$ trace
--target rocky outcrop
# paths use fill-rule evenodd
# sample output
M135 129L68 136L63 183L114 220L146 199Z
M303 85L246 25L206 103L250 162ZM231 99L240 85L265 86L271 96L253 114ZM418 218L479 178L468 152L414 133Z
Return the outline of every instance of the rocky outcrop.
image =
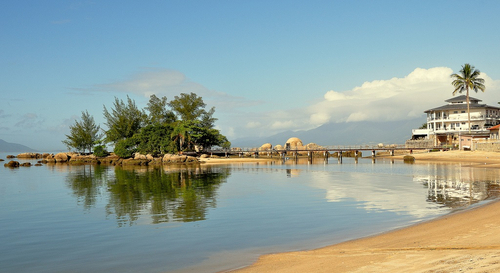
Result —
M12 155L7 155L6 157L7 159L16 158L16 156Z
M29 162L25 162L25 163L20 164L20 166L25 167L30 167L33 165Z
M289 147L292 150L299 149L303 149L303 142L299 138L293 137L287 140L285 144L285 147Z
M147 166L149 162L148 160L144 159L138 159L131 158L127 159L123 159L121 162L121 165L126 166Z
M183 155L167 154L165 154L163 158L163 164L176 163L199 163L199 160L195 157Z
M19 162L15 161L9 161L9 162L4 164L4 167L16 168L20 166Z
M17 158L28 159L38 159L42 158L42 154L38 153L22 153L17 155Z
M100 164L100 162L95 155L82 155L74 154L76 155L72 155L69 160L69 163L73 165L84 164Z

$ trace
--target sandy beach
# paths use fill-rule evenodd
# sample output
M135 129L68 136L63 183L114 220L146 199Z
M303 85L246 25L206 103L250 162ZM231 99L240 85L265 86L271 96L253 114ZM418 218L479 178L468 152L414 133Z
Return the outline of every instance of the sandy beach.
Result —
M370 237L354 240L315 250L273 254L260 257L258 261L251 266L234 271L237 272L500 272L500 201L495 201L483 206L453 213L434 220L401 229ZM469 167L500 167L500 153L468 151L451 151L447 152L419 153L413 154L417 163L430 161L443 162L459 162L470 163ZM403 155L395 155L393 159L402 159Z

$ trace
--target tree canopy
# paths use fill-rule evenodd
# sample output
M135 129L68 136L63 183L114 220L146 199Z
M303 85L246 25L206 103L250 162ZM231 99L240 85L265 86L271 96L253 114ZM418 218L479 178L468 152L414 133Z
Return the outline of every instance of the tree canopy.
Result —
M81 152L85 152L86 149L90 154L95 144L101 137L99 133L100 129L100 126L96 125L93 117L86 111L84 112L82 111L81 121L76 120L75 124L70 126L70 134L66 136L66 140L61 141L70 149L74 149Z
M214 116L215 107L205 110L206 105L202 98L193 93L188 94L182 93L169 102L165 96L160 98L155 95L151 95L146 107L142 110L138 108L134 100L127 96L126 102L116 97L113 105L109 110L105 105L103 112L107 129L104 132L104 140L98 133L100 127L95 125L93 118L86 112L82 112L82 122L77 121L75 125L70 127L71 133L63 143L80 151L87 149L90 153L95 144L102 149L102 141L113 144L115 154L121 157L130 157L136 152L157 156L161 154L196 150L218 146L229 148L231 143L214 127L217 120Z
M455 88L453 94L454 96L457 92L459 93L466 92L466 101L467 105L468 121L469 133L471 132L470 119L470 111L469 90L473 90L477 93L480 89L483 93L485 90L484 79L480 78L480 71L470 64L466 63L458 73L451 74L451 78L453 78L452 84Z

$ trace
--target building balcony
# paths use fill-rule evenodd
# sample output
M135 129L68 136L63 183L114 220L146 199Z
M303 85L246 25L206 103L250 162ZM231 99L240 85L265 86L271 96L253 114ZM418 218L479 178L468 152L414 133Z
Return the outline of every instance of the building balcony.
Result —
M455 121L467 121L468 119L467 114L463 114L459 116L448 117L450 116L436 117L428 117L427 120L429 122L433 121L436 122ZM472 116L472 114L470 118L472 122L472 120L499 120L500 116L496 115L476 115Z

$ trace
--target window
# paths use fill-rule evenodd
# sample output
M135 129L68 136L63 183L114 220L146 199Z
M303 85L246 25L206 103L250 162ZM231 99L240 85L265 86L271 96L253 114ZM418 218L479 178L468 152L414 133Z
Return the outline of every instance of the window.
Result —
M457 111L452 112L455 114L459 112Z
M455 127L456 125L456 127L460 127L460 123L456 123Z
M461 113L465 113L465 110L464 110L462 111L461 112Z

